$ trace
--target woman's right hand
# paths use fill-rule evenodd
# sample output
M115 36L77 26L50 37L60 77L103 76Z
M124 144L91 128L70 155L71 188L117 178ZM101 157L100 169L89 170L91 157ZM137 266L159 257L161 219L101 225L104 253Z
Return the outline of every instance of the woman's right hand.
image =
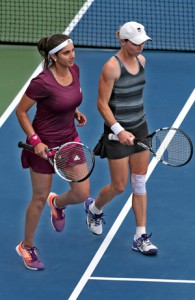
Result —
M44 159L48 159L48 158L45 151L46 151L47 148L48 150L48 146L45 144L41 142L42 143L37 144L34 148L34 151L36 154Z
M128 146L134 145L134 141L133 140L135 137L132 133L125 130L122 130L118 135L118 136L120 143L124 144L125 145L130 145Z

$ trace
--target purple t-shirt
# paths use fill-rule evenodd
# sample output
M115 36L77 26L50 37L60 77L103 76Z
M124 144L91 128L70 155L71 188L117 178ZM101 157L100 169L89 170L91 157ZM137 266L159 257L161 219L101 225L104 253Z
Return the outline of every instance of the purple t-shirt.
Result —
M74 120L75 109L81 104L82 100L82 93L80 85L79 76L79 69L76 64L69 68L73 78L73 80L71 84L67 86L63 86L58 83L49 69L43 70L36 78L32 79L29 86L26 91L26 95L30 98L37 102L37 108L35 116L32 124L35 131L39 136L45 144L46 144L50 147L68 142L74 140L78 135L75 125Z

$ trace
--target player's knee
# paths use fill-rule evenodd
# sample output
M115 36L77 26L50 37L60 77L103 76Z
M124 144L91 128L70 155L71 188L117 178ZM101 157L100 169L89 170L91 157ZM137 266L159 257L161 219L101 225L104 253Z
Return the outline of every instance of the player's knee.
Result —
M33 205L37 207L37 209L43 209L46 203L47 198L47 194L43 192L39 192L41 193L33 193L32 201L31 202Z
M47 198L49 194L47 191L41 190L35 190L37 191L33 191L33 198L35 198L35 199L40 201L42 202L46 202L47 200Z
M145 195L146 193L146 174L142 175L136 174L132 174L131 176L131 180L132 190L135 195Z
M120 194L120 193L124 192L126 186L127 185L122 182L120 183L119 181L118 183L113 185L114 190L116 194Z

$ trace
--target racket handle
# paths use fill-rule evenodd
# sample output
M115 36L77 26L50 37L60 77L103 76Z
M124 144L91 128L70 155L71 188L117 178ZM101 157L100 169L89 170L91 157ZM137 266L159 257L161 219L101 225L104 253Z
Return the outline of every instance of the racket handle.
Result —
M110 133L108 136L109 141L110 140L119 141L119 139L117 135Z
M29 150L34 152L34 147L25 143L24 144L21 140L18 144L18 147L21 148Z
M110 133L108 136L109 141L110 140L119 141L119 139L117 135ZM131 140L135 141L135 138L131 138Z

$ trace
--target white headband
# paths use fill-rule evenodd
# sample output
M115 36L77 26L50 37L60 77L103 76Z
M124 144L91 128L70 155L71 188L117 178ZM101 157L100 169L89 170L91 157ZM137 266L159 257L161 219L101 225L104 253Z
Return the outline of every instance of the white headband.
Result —
M65 41L60 44L51 50L49 51L49 55L53 54L64 48L66 46L74 42L70 39L69 39Z

